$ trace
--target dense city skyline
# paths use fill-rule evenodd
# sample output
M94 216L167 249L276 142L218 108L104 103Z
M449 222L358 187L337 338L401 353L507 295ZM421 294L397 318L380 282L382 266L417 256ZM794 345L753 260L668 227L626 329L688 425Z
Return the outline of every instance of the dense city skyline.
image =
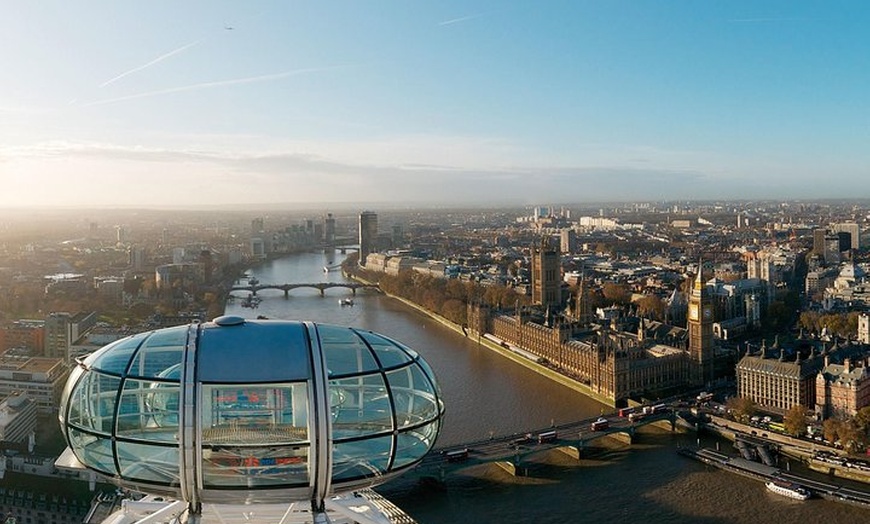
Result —
M0 21L0 54L7 80L0 88L0 177L4 186L0 206L164 206L318 202L497 203L734 198L834 198L851 196L867 174L867 24L870 12L864 4L799 2L658 3L630 2L443 2L426 4L321 2L308 4L211 2L127 4L54 2L14 5ZM184 181L187 192L166 189Z

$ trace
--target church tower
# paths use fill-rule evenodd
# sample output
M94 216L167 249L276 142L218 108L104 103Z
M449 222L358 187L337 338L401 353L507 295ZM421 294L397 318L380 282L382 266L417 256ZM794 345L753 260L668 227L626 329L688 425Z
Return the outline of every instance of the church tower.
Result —
M690 293L688 311L689 352L693 371L692 376L692 382L700 386L713 379L713 360L714 356L713 345L713 306L709 291L705 285L703 264L699 262L699 270Z

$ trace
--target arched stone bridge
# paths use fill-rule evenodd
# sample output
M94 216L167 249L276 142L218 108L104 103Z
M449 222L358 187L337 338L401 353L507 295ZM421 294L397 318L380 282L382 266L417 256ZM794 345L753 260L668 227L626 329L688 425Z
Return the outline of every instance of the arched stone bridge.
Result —
M288 297L291 290L299 288L311 288L319 290L320 294L324 295L325 290L333 288L343 288L350 289L355 296L358 289L367 288L379 290L378 284L367 284L351 282L346 283L336 282L323 282L319 283L276 284L237 285L231 287L229 291L247 291L256 296L259 290L270 289L280 290L284 292L284 296Z

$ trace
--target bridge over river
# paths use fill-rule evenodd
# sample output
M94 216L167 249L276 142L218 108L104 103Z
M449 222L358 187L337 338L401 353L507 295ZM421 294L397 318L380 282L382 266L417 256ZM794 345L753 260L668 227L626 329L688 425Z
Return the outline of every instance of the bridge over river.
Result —
M234 285L228 291L247 291L253 295L256 296L259 291L266 289L282 290L284 293L285 298L289 297L289 292L294 289L301 288L311 288L319 290L320 294L324 296L325 290L335 288L343 288L350 289L355 296L357 289L368 288L380 291L377 284L368 284L353 282L321 282L319 283L296 283L274 284L264 284L260 283L243 285Z
M578 459L583 455L583 451L592 441L607 436L615 437L630 444L638 428L656 422L668 422L672 431L676 428L676 413L669 408L667 411L646 415L638 420L632 421L625 417L618 417L615 413L607 416L608 427L596 430L592 430L592 425L599 417L589 418L574 422L543 428L528 432L502 436L440 448L434 448L407 476L443 478L446 474L475 465L487 463L495 463L515 476L520 470L520 465L531 455L554 449L559 449Z

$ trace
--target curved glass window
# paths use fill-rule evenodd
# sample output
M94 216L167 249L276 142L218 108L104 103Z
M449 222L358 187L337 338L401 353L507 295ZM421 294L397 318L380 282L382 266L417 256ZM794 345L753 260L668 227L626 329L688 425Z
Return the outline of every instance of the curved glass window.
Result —
M318 326L317 332L324 352L329 376L334 377L371 372L378 370L379 366L372 355L371 351L355 331L348 328L340 328L332 326Z
M440 420L426 425L399 433L397 437L397 443L394 462L392 467L395 469L406 466L422 459L433 445L440 429Z
M341 403L331 406L333 438L337 440L375 434L393 430L393 412L386 386L381 375L377 374L329 381L330 398Z
M179 480L179 451L177 446L158 446L147 444L120 441L116 442L118 460L120 467L120 473L123 477L140 481L153 482L164 484L177 484Z
M381 364L382 368L387 369L397 367L410 362L411 358L404 350L391 341L379 335L369 332L359 332L360 336L371 346Z
M148 337L151 333L150 332L122 339L112 344L92 355L93 359L89 358L84 361L86 365L95 369L109 373L119 375L125 373L130 362L131 357L144 339Z
M145 378L166 377L167 371L173 369L178 369L187 340L188 327L184 326L154 332L152 336L148 337L138 350L127 372L127 376L132 376ZM178 373L173 378L178 379Z
M180 387L178 383L160 382L127 379L124 384L119 406L117 424L117 435L127 438L142 440L168 442L178 442L179 391Z
M111 476L116 474L112 444L110 439L104 438L72 428L68 428L68 435L71 448L75 451L77 456L82 463L86 464L90 467Z
M424 422L437 418L440 409L430 383L423 374L419 367L415 365L411 365L404 368L387 373L388 379L393 396L398 428L418 425Z
M352 442L336 443L333 447L333 481L382 476L387 470L392 444L392 436L385 436L377 438L369 438Z
M114 417L117 397L121 379L93 372L85 375L79 382L70 399L68 417L68 424L83 429L108 435L112 433L114 425Z

